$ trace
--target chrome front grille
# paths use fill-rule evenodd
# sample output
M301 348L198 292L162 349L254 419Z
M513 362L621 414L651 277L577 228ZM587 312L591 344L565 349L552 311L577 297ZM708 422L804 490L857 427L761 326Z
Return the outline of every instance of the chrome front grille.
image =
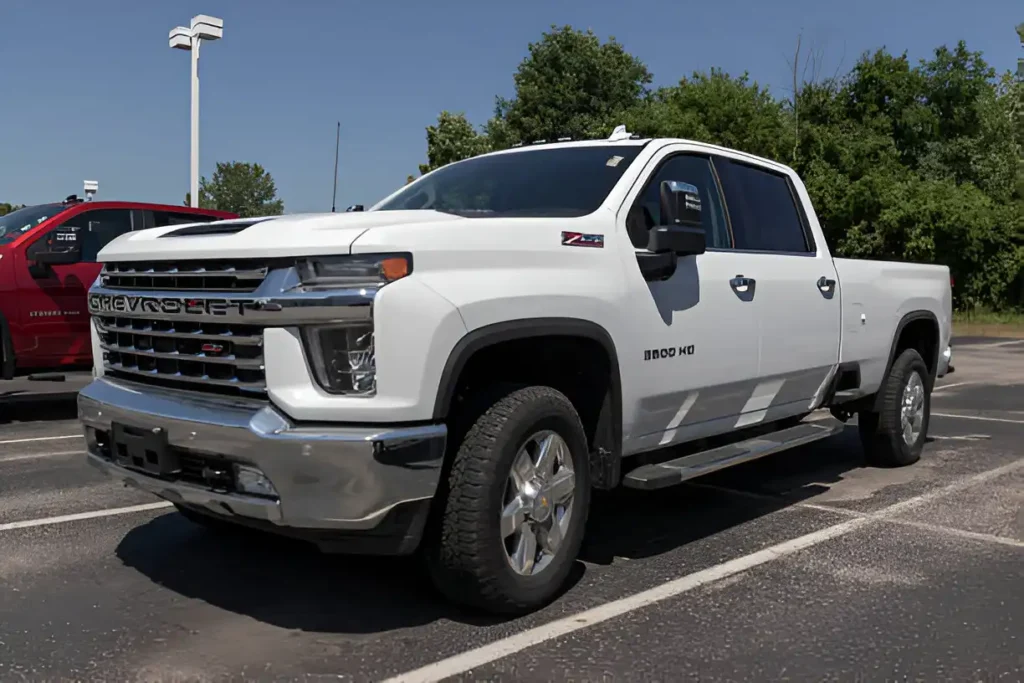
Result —
M126 289L141 291L195 291L218 292L251 292L257 289L267 276L269 270L266 262L211 260L189 261L113 262L105 264L101 273L101 284L104 288L117 290Z
M112 375L143 382L190 390L258 397L265 395L266 389L263 353L263 328L257 325L215 322L208 319L196 320L171 320L119 317L115 314L100 314L94 316L102 350L105 370Z

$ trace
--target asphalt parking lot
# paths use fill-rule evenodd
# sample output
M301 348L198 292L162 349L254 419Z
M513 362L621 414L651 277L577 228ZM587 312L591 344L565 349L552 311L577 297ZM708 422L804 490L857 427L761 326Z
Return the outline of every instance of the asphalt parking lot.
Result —
M942 380L933 397L930 443L917 466L887 470L864 467L854 428L823 442L654 494L622 491L599 498L588 528L589 540L569 591L547 609L521 619L501 621L462 612L437 599L413 560L328 557L298 543L252 534L223 537L196 527L146 494L122 488L85 465L73 402L0 405L0 681L373 680L555 681L824 680L1018 681L1024 679L1024 341L976 340L955 348L956 373Z

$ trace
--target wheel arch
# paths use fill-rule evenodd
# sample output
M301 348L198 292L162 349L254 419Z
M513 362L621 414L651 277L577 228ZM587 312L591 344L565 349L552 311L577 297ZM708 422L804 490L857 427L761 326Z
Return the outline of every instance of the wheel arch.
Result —
M922 349L920 345L904 343L910 340L910 337L905 338L904 333L914 334L913 328L927 327L933 333L934 339L922 355L929 372L929 384L934 385L940 353L941 333L937 316L930 310L917 310L905 314L900 320L895 329L892 339L889 354L883 376L883 383L888 376L899 352L908 348ZM877 392L873 402L874 410L880 410L882 399L881 392Z
M446 420L450 416L463 372L476 354L503 343L553 337L584 339L597 344L605 351L608 363L608 385L595 429L594 443L589 444L591 451L592 479L595 488L610 488L617 485L620 472L622 441L622 395L620 371L616 348L610 333L601 325L587 320L565 317L546 317L509 320L480 327L466 334L452 349L441 374L432 415L434 420Z

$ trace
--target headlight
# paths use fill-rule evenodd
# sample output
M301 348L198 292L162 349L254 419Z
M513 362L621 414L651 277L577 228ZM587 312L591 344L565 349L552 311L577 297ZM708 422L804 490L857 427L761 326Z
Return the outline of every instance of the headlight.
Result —
M314 327L304 329L303 334L311 365L318 382L326 391L335 394L351 394L371 397L376 391L374 344L374 329L372 323L367 324Z
M298 274L304 287L317 289L322 288L354 287L383 285L405 277L412 272L412 254L399 253L397 254L375 254L342 256L314 257L303 259L297 263Z

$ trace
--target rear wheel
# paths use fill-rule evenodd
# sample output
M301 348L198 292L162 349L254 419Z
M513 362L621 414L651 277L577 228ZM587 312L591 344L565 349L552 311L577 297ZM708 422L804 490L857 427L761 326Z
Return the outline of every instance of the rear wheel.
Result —
M486 406L467 431L455 454L437 530L426 552L434 583L451 600L492 612L510 614L532 610L549 602L564 585L581 546L590 500L589 461L584 431L573 405L563 394L549 387L537 386L510 391Z
M908 466L920 459L926 437L930 419L930 391L928 367L915 349L906 349L897 357L880 389L882 395L881 408L878 412L861 412L858 417L858 427L867 460L870 464L886 467Z

